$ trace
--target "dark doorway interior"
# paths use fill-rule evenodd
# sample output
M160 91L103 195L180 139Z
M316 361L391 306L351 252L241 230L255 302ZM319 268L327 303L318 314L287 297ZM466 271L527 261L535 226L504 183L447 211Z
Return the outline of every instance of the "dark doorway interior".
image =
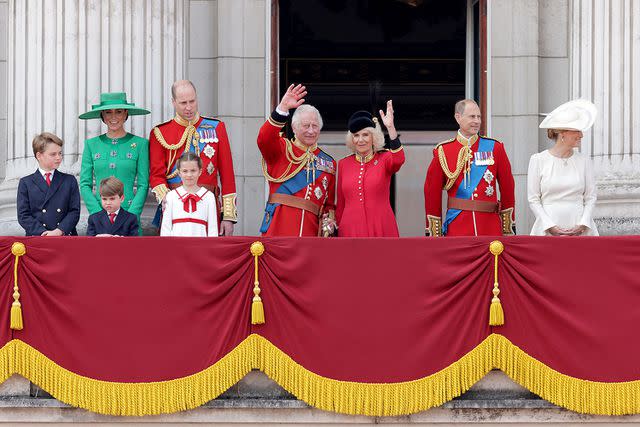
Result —
M393 97L398 129L406 130L442 130L456 128L452 115L453 104L465 94L466 0L427 0L421 1L395 0L279 0L279 68L281 93L290 83L304 83L308 89L307 102L317 106L323 115L326 130L345 130L348 117L356 110L365 109L373 112L383 107L386 100Z

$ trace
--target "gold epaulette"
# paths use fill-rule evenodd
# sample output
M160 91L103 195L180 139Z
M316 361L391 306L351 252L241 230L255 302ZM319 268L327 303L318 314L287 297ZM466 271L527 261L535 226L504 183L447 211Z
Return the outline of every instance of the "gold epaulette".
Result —
M438 148L442 145L449 143L450 143L456 140L456 138L452 138L441 142L437 144L435 148L437 149Z

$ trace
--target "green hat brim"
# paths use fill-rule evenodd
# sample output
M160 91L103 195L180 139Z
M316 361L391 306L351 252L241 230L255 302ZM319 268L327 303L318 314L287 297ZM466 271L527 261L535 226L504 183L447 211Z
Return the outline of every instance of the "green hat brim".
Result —
M101 112L109 110L120 109L127 110L129 116L138 115L145 115L150 114L150 111L130 105L126 104L112 104L108 105L97 106L92 110L79 115L79 119L87 120L88 119L96 119L101 118Z

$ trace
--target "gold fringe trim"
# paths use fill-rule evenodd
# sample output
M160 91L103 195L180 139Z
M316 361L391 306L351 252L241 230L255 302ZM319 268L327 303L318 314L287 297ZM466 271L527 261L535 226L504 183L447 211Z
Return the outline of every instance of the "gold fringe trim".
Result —
M309 371L294 361L287 355L263 337L256 335L252 335L257 342L259 369L298 398L319 409L347 414L375 416L396 416L419 412L442 404L459 396L466 391L492 369L491 357L492 353L491 340L487 339L457 361L438 372L426 377L412 381L392 383L365 383L335 380L321 376Z
M192 375L167 381L143 383L127 383L103 381L93 379L76 374L60 366L34 348L19 340L12 340L0 350L0 375L6 380L12 373L17 373L33 382L62 402L102 414L125 416L138 416L177 412L198 407L221 394L245 376L252 368L255 352L255 340L249 337L216 363L204 370Z
M63 368L29 345L19 340L12 340L0 350L0 381L4 381L17 372L49 392L60 401L102 414L136 416L175 412L195 408L220 395L242 378L253 368L258 368L298 398L319 409L348 414L374 416L395 416L419 412L442 404L462 394L493 368L499 368L515 381L548 401L574 411L588 414L617 415L640 413L640 381L609 383L582 380L559 373L530 356L501 335L492 334L471 351L449 366L429 376L411 381L394 383L365 383L333 380L308 371L262 336L252 334L219 361L201 372L185 377L161 382L139 383L125 383L101 381L81 376Z
M502 335L493 334L488 337L493 343L495 366L516 382L546 400L557 405L576 412L597 415L623 415L640 413L640 380L624 382L597 382L580 379L563 374L547 366L543 363L528 355Z

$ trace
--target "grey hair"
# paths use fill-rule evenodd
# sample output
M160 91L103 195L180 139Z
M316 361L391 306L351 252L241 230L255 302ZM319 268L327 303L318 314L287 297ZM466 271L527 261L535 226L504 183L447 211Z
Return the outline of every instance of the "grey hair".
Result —
M371 132L373 139L373 151L376 152L380 151L384 148L385 142L384 136L377 118L374 118L375 127L369 127L362 129ZM351 131L347 131L346 138L346 145L349 150L355 153L355 145L353 141L354 136Z
M323 126L323 122L322 117L320 113L317 108L309 104L303 104L296 109L292 117L291 121L291 125L294 130L298 127L300 120L300 115L306 112L312 112L316 114L320 129L321 130Z
M178 87L185 86L191 86L195 93L197 93L195 86L190 80L178 80L173 83L171 87L171 91L172 99L175 100L176 98L176 92Z
M455 114L460 114L460 115L464 114L465 109L467 104L470 103L475 104L477 107L477 103L474 100L470 99L463 99L456 102L454 109Z

